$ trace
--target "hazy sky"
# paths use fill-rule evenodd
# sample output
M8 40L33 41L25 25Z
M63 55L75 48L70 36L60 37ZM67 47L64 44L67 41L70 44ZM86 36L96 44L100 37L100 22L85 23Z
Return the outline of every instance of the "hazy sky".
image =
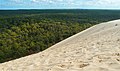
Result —
M0 0L0 9L120 9L120 0Z

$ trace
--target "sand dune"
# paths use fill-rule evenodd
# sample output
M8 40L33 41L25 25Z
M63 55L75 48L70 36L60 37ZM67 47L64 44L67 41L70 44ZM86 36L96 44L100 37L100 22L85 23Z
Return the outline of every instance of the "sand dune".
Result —
M96 25L90 28L64 40L59 43L56 44L44 51L39 53L28 56L18 59L4 63L0 64L0 71L120 71L120 20L115 20L113 21L107 22Z

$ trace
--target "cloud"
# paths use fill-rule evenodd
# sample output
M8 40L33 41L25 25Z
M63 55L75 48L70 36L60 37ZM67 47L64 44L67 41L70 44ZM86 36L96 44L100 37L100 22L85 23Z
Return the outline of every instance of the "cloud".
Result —
M32 2L37 3L45 3L58 4L67 4L65 5L69 4L77 6L90 6L94 7L92 6L101 7L116 7L120 5L120 0L31 0Z
M51 0L31 0L31 2L36 3L53 3L55 1Z
M21 0L8 0L11 2L16 3L21 3L25 1Z
M85 2L80 3L82 4L81 5L94 7L105 8L118 8L120 4L120 0L89 0Z
M72 2L76 0L31 0L31 2L36 3L46 3L59 4L63 4L72 3L74 3Z

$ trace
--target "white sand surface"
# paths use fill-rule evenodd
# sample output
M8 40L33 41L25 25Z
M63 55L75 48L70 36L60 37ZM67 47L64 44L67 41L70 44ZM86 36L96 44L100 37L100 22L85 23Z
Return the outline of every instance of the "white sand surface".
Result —
M108 22L107 22L96 25L83 31L56 44L47 49L46 50L36 54L31 55L14 60L0 64L0 71L120 71L120 20L116 20Z

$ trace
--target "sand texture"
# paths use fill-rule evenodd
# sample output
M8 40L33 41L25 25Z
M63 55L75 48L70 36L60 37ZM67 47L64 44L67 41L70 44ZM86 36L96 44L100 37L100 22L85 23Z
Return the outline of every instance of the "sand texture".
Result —
M47 49L46 50L36 54L31 55L14 60L0 64L0 71L120 71L120 20L115 20L113 21L105 22L94 26L83 31L56 44Z

